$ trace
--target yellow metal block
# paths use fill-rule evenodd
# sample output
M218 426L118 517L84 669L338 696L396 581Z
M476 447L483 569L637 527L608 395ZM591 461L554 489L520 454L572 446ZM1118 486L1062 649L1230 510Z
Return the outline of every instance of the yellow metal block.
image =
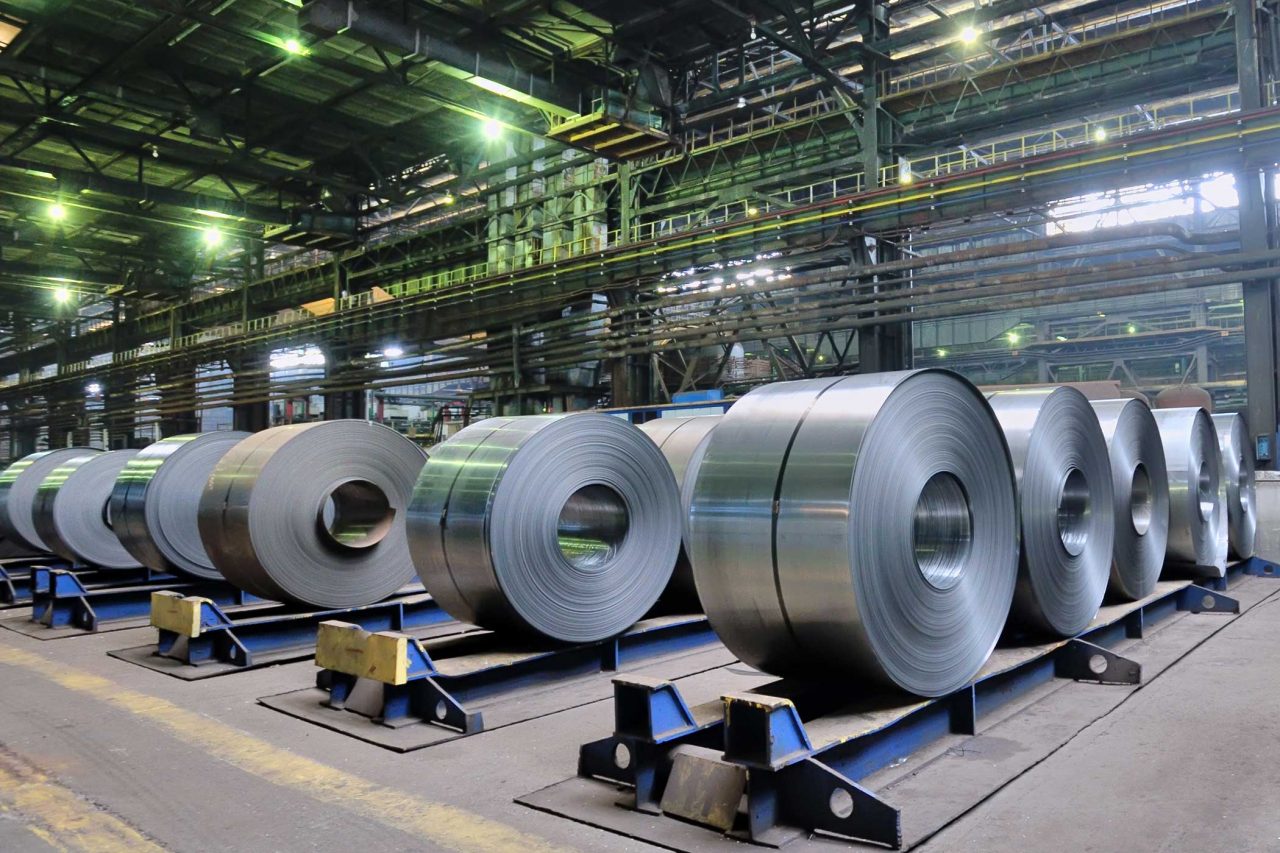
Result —
M337 621L325 621L318 626L316 654L316 664L323 668L358 677L367 678L389 684L400 685L407 683L408 658L407 647L410 640L408 636L392 632L371 633L354 624Z
M152 626L188 637L197 637L201 634L200 616L202 603L212 603L210 599L202 597L185 597L178 593L170 591L160 591L151 593L150 621Z

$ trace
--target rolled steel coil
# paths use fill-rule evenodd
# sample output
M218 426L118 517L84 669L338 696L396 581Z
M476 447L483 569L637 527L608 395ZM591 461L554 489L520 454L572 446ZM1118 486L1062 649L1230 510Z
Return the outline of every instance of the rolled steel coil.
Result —
M1169 524L1169 483L1159 429L1148 405L1132 398L1091 402L1108 445L1115 504L1115 536L1108 595L1114 599L1136 601L1152 593L1159 578L1165 557Z
M257 596L307 606L333 608L365 605L389 597L414 577L405 532L406 512L414 482L427 456L418 446L389 427L357 419L272 427L240 441L215 464L199 504L198 525L202 542L215 568L231 583Z
M670 579L681 542L681 511L678 489L671 469L654 442L625 420L601 414L495 417L470 425L434 449L418 480L410 510L409 533L413 558L425 587L447 612L459 619L492 628L537 633L562 641L588 642L616 635L636 622L654 605Z
M76 457L102 452L89 447L72 447L36 452L17 460L0 473L0 533L17 547L41 553L49 553L50 549L35 529L33 513L35 497L40 484L55 468Z
M217 463L238 443L249 436L248 432L222 431L166 437L144 448L125 465L113 488L111 510L115 532L121 543L141 564L157 571L175 572L206 579L222 578L201 542L198 524L199 504L209 477Z
M138 450L118 450L102 453L94 453L73 457L57 467L40 483L34 504L33 516L37 532L54 553L70 561L101 569L126 569L139 567L139 561L124 548L115 533L110 498L117 478L129 460L137 454Z
M1107 445L1098 418L1084 395L1071 387L1017 389L992 393L989 399L1004 432L1017 474L1022 551L1011 620L1016 628L1071 637L1085 629L1097 613L1107 590L1114 542L1114 497Z
M1153 409L1165 453L1170 488L1170 525L1166 561L1213 570L1220 577L1225 570L1217 542L1220 534L1221 460L1216 433L1209 415L1201 408Z
M1225 484L1227 509L1230 554L1239 560L1253 556L1257 522L1255 496L1255 469L1253 448L1244 419L1240 414L1214 414L1212 418L1219 441L1222 469L1222 479Z
M693 487L710 435L721 419L719 415L686 418L663 417L638 425L657 444L670 466L680 488L682 510L687 513ZM688 543L683 539L672 577L663 599L674 605L698 606L697 592L688 555Z
M690 555L699 596L711 623L724 643L745 662L771 673L865 678L927 696L944 695L970 682L987 660L1006 622L1017 574L1018 545L1013 468L997 421L982 394L960 376L940 369L782 382L757 388L735 403L711 435L693 488L687 524Z

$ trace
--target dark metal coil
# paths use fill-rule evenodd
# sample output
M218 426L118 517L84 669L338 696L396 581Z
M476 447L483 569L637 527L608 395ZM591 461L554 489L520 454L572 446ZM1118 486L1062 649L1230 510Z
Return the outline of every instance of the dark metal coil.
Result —
M210 476L199 506L199 528L203 545L221 575L241 589L264 598L317 607L354 607L389 597L414 577L405 532L406 511L415 480L427 456L418 446L389 427L356 419L273 427L242 440L221 458Z
M640 424L640 428L657 444L670 466L680 488L682 510L687 513L693 487L710 435L721 419L719 415L695 417L663 417ZM663 597L668 603L696 608L700 607L688 553L687 539L682 538L682 543L671 580Z
M1225 573L1225 550L1218 542L1225 519L1222 504L1221 459L1216 432L1209 416L1203 408L1154 409L1165 454L1170 486L1170 527L1166 561L1199 568L1221 576Z
M778 383L754 389L731 408L711 435L693 490L687 524L689 548L699 596L715 630L730 649L747 663L776 674L844 674L872 679L923 695L943 695L968 683L987 660L1006 622L1017 574L1018 544L1013 470L998 423L982 394L963 378L947 371L926 370Z
M206 484L217 463L238 443L250 435L246 432L221 431L167 437L144 448L125 465L113 488L111 509L115 532L123 546L143 565L157 571L182 573L200 578L213 579L222 578L201 542L198 524L199 505Z
M38 533L53 552L70 561L102 569L120 569L137 568L141 564L122 545L115 533L110 501L116 479L128 461L137 454L138 450L120 450L76 456L67 460L48 474L39 486L33 508L33 518Z
M1114 547L1114 496L1107 444L1098 420L1086 396L1072 387L1001 390L990 395L990 402L1003 429L1017 475L1022 554L1011 619L1020 628L1070 637L1084 630L1097 613L1107 590Z
M1256 509L1254 452L1244 418L1238 414L1214 414L1212 418L1219 442L1222 466L1222 477L1226 490L1230 555L1238 559L1246 559L1254 555L1257 522Z
M1164 563L1169 527L1169 485L1163 448L1155 419L1146 403L1133 399L1118 399L1092 402L1108 446L1115 497L1115 538L1108 593L1113 599L1138 600L1154 592Z
M89 447L73 447L36 452L17 460L0 473L0 533L18 547L41 553L47 553L51 550L36 532L33 515L34 502L39 485L55 468L73 458L102 452Z
M418 481L410 510L409 533L414 562L427 589L451 616L487 627L537 633L563 641L588 642L616 635L632 625L651 609L670 579L680 544L681 510L676 482L659 449L643 432L618 417L590 414L490 418L471 425L435 448Z

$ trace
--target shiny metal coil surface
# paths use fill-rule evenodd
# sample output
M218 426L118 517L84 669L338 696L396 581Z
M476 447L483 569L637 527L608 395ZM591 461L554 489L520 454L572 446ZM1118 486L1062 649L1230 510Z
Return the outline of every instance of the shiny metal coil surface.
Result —
M741 660L771 673L865 678L927 696L947 694L969 682L987 660L1006 621L1017 575L1018 542L1013 471L999 426L981 393L960 376L946 371L922 370L774 383L753 390L732 407L711 435L693 488L687 525L690 554L700 600L717 634Z
M1138 600L1150 594L1158 581L1165 558L1169 524L1169 485L1160 433L1149 406L1135 399L1114 399L1091 402L1107 442L1110 459L1115 508L1114 518L1115 536L1108 595L1117 600Z
M662 417L640 424L640 428L657 444L670 466L680 488L682 510L687 513L693 487L710 435L721 419L720 415L694 417ZM696 588L689 559L687 541L682 541L674 572L663 598L671 603L698 607Z
M682 538L679 492L670 467L652 440L624 419L602 414L494 417L471 425L434 449L417 482L410 511L409 533L413 558L424 585L446 611L457 618L491 628L535 632L561 641L586 642L613 636L634 624L654 605L670 579Z
M70 561L102 569L119 569L136 568L141 564L122 545L115 533L110 498L116 479L129 460L137 454L138 450L118 450L102 453L96 452L73 457L54 469L40 484L33 507L33 518L38 533L54 553Z
M215 466L230 449L250 434L246 432L220 431L167 437L144 448L125 465L113 488L111 510L115 532L121 543L141 564L157 571L182 573L200 578L221 579L201 540L198 525L199 504L206 484Z
M1106 593L1113 558L1114 530L1114 494L1107 445L1097 417L1084 394L1071 387L1018 389L994 392L989 399L1006 437L1017 476L1022 552L1011 621L1023 629L1069 637L1082 632L1096 615Z
M1170 525L1166 561L1216 570L1220 577L1225 570L1225 557L1218 545L1221 525L1221 460L1216 433L1209 415L1201 408L1153 409L1160 432L1165 454L1170 486Z
M36 452L19 459L0 472L0 533L18 547L42 553L50 553L50 549L35 530L33 511L37 489L46 476L58 466L75 457L102 452L88 447L72 447Z
M1212 419L1219 441L1222 469L1222 478L1226 491L1230 556L1239 559L1246 559L1253 556L1257 523L1255 493L1255 468L1253 448L1244 418L1238 414L1214 414Z
M259 597L317 607L352 607L386 599L414 577L405 532L406 512L414 482L427 456L418 446L389 427L360 420L338 420L276 427L253 434L232 447L215 466L200 501L198 523L203 546L220 574L238 587Z

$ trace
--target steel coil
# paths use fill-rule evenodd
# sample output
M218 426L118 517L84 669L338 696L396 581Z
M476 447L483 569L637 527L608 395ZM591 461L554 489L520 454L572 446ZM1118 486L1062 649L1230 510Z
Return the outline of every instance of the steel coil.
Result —
M115 532L121 543L141 564L157 571L184 573L198 578L217 579L221 577L201 542L198 524L198 510L204 488L215 466L230 449L250 434L246 432L224 431L171 436L149 445L128 461L114 485L111 509Z
M643 423L639 426L659 447L671 468L680 489L682 510L687 513L694 483L710 436L722 416L715 415L687 418L663 417ZM663 599L672 604L698 607L697 592L689 559L687 541L682 541L674 572Z
M102 452L89 447L73 447L36 452L17 460L0 473L0 530L5 538L17 547L47 554L51 550L35 529L33 513L35 497L39 486L46 476L61 464L75 457Z
M1110 597L1122 600L1138 600L1150 594L1158 581L1165 558L1169 524L1169 485L1160 433L1149 406L1132 398L1091 402L1108 445L1115 504L1115 536L1108 593Z
M1107 445L1098 418L1084 395L1071 387L1012 389L991 394L990 401L1004 431L1017 475L1022 552L1011 620L1021 629L1070 637L1084 630L1098 611L1107 590L1114 542L1114 497Z
M136 568L141 564L122 545L115 533L110 498L116 480L128 461L138 453L136 449L79 455L67 460L47 475L38 488L33 508L33 518L37 532L53 552L67 560L101 569L121 569Z
M1230 555L1238 559L1246 559L1253 556L1257 522L1255 496L1255 469L1253 448L1244 418L1238 414L1214 414L1212 418L1219 442L1223 481L1225 485Z
M198 525L202 542L215 568L237 587L263 598L316 607L351 607L372 603L390 596L412 579L414 573L405 533L406 511L416 477L426 457L419 447L389 427L360 420L339 420L275 427L252 435L232 447L214 467L199 503Z
M1209 415L1202 408L1154 409L1165 454L1170 486L1170 525L1166 561L1215 570L1220 577L1225 568L1217 541L1220 535L1221 487L1221 461L1216 433Z
M636 623L654 604L670 580L681 540L681 507L676 482L667 463L653 441L623 419L601 414L496 417L470 425L436 448L419 477L410 510L409 532L414 561L424 585L446 611L459 619L492 628L537 633L562 641L585 642L613 636Z
M964 379L948 371L924 370L778 383L757 388L735 403L711 435L693 488L687 522L689 549L699 596L712 625L726 645L745 662L772 673L866 678L929 697L949 693L973 679L989 656L1005 624L1017 575L1018 544L1013 471L1000 429L985 398Z

